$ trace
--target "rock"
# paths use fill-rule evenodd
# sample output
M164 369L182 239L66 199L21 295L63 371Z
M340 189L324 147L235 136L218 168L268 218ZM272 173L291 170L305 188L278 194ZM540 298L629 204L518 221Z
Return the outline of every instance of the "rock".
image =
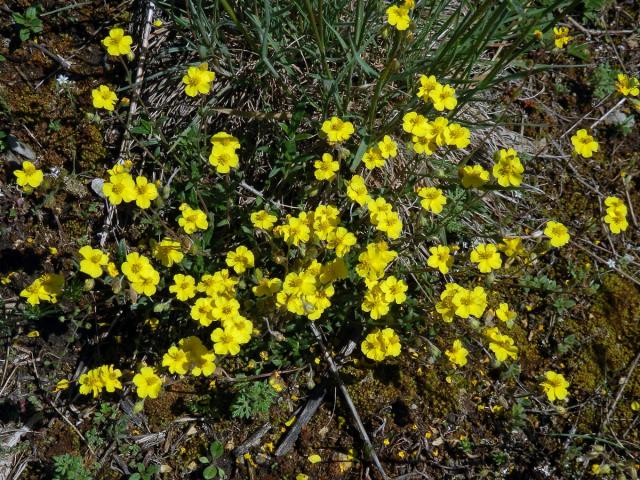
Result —
M20 166L22 162L20 158L15 155L11 150L6 150L2 156L3 159L6 163L15 165L16 166Z
M99 197L104 198L105 198L103 191L104 180L101 178L94 178L91 182L91 188Z
M23 156L28 160L32 161L36 159L36 155L32 148L27 145L21 142L15 137L12 135L8 135L6 138L6 142L10 150L19 155Z

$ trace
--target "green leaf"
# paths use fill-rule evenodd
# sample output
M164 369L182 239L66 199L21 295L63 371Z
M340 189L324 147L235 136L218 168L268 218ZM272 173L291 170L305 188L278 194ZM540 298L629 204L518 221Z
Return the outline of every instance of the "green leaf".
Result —
M203 472L203 477L205 480L209 480L214 478L217 476L218 470L216 466L212 465L209 465Z
M204 456L202 456L198 458L199 462L205 464L209 464L210 462L209 458Z
M224 451L224 448L221 442L217 441L214 441L210 446L210 452L214 460L219 458L223 455Z

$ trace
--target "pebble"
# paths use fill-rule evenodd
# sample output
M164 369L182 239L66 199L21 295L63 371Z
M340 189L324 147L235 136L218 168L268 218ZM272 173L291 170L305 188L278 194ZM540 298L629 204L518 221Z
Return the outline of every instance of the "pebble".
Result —
M36 159L36 155L32 148L25 144L21 142L15 137L12 135L8 135L5 140L10 150L19 155L26 158L28 160L32 161Z

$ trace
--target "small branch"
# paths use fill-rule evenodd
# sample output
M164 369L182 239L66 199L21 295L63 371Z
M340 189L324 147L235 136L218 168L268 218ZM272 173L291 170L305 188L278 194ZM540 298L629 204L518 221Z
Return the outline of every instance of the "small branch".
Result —
M255 432L244 442L233 450L232 453L235 457L241 456L248 452L250 449L259 445L261 440L269 431L272 427L271 423L268 422L263 425Z
M635 30L596 30L588 29L583 26L571 17L568 17L569 22L573 24L577 28L584 33L588 35L592 35L596 36L601 35L624 35L631 34L635 32Z
M608 424L613 413L614 412L621 397L640 360L640 351L639 351L632 363L626 376L620 386L613 403L606 416L602 425L603 430Z
M339 374L338 369L333 359L326 348L322 339L322 335L315 322L308 323L314 335L323 352L323 354L335 379L353 418L355 425L366 448L367 453L369 454L374 465L384 480L389 480L373 446L359 415L344 383Z
M608 111L599 119L592 124L590 128L592 129L594 128L622 105L626 102L626 97L623 97L621 100Z

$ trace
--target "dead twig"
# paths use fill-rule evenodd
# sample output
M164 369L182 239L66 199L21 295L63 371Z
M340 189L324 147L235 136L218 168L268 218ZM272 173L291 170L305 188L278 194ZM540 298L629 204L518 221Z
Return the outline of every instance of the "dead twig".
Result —
M323 352L324 357L328 364L331 372L335 379L352 416L356 427L366 448L366 452L369 454L374 465L384 480L389 479L378 457L355 406L341 377L340 377L338 369L333 359L326 348L320 331L314 322L310 322L310 328Z
M614 412L621 397L640 360L640 351L639 351L632 363L626 376L624 377L613 403L611 407L608 411L606 415L602 425L603 430L608 424L613 413Z

